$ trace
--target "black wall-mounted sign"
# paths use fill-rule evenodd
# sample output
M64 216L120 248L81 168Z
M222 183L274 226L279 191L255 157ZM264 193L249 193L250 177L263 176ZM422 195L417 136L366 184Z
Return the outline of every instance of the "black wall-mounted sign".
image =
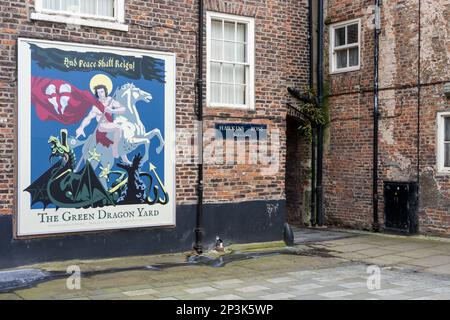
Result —
M267 125L263 124L241 123L218 123L214 125L216 130L217 130L217 134L221 134L223 139L231 139L231 138L255 140L262 140L266 139L267 135Z

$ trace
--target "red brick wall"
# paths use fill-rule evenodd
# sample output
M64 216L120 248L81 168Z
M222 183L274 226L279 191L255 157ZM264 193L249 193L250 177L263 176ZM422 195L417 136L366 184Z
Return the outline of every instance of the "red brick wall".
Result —
M205 128L213 128L215 123L233 120L261 124L266 124L269 131L273 129L280 130L279 171L273 174L263 174L264 167L252 164L245 164L230 166L225 166L221 164L206 164L205 169L205 194L207 202L276 199L285 199L286 110L286 102L289 97L286 90L287 86L300 86L306 84L308 79L307 1L290 1L246 1L245 6L239 1L234 1L235 5L225 5L233 2L217 1L207 1L206 6L209 10L241 15L255 16L256 69L255 76L255 99L256 107L254 111L233 111L224 108L212 109L207 109L205 113Z
M73 29L64 24L29 20L29 15L34 9L34 0L6 0L0 2L0 188L0 214L10 214L14 211L15 151L16 81L16 41L18 37L26 37L101 45L119 46L176 52L177 58L177 68L176 123L177 129L194 129L196 117L195 112L196 90L195 86L196 56L197 0L178 0L174 1L154 0L143 1L133 0L126 1L125 23L129 25L129 32L114 31L88 27ZM299 86L307 82L308 69L307 24L307 1L283 0L269 0L231 1L209 0L204 2L207 10L255 17L256 56L255 85L255 111L239 111L222 108L205 110L204 129L213 128L216 122L247 122L268 124L268 129L280 129L280 169L272 175L261 175L261 169L258 165L244 164L223 165L219 164L206 164L205 169L205 202L225 202L267 199L284 199L286 127L286 116L287 86ZM178 163L176 167L177 189L177 204L196 203L197 167L195 163ZM179 146L178 157L183 146Z
M361 228L370 228L372 223L372 195L373 83L373 30L370 26L373 18L372 1L340 1L327 1L326 20L328 24L357 18L362 19L362 41L361 70L327 76L331 96L329 100L331 123L328 130L325 158L325 186L326 218L328 223ZM417 181L417 120L418 106L417 102L418 50L418 23L419 19L418 0L405 1L382 1L382 32L380 36L380 90L379 177L380 221L383 225L383 181ZM449 101L443 94L443 82L450 81L448 67L450 52L448 45L450 28L450 7L447 1L422 0L421 15L421 80L422 84L420 114L420 176L419 227L421 233L450 234L450 204L448 200L450 175L436 175L436 111L449 110ZM325 45L328 50L328 32Z

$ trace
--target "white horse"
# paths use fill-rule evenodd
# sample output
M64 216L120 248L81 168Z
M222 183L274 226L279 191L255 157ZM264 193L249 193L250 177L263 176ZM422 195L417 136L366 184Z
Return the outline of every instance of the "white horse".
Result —
M150 140L156 136L159 140L159 145L156 150L157 154L161 152L165 143L160 131L158 127L148 132L147 131L140 118L136 105L137 101L144 101L148 103L152 100L151 94L140 89L131 83L127 83L120 88L116 93L114 99L120 103L121 105L126 107L126 111L125 114L117 115L114 118L114 123L120 124L122 132L122 136L121 143L119 143L119 155L126 155L141 145L145 145L145 152L141 162L144 163L149 159L149 154Z
M124 114L117 115L113 115L113 122L119 124L121 128L121 136L118 147L118 152L121 159L126 162L130 163L127 155L143 144L145 151L141 163L147 162L149 158L149 149L151 139L155 137L159 138L159 145L155 151L159 154L162 150L165 143L160 131L158 127L148 132L145 127L140 118L139 113L136 107L137 102L142 101L149 103L152 99L151 94L140 89L130 82L120 87L113 96L113 99L119 102L126 110ZM113 167L115 159L112 154L112 148L104 145L96 141L96 131L85 140L78 140L73 137L69 141L72 148L83 145L82 152L83 156L77 166L76 171L79 170L84 161L88 159L94 170L100 163L102 171L100 175L100 180L105 187L108 179L107 172Z

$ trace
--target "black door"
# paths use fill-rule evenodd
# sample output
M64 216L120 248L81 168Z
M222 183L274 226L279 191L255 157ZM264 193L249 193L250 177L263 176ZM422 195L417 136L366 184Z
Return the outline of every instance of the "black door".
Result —
M385 228L406 232L413 234L417 233L419 228L418 223L417 209L418 205L418 190L416 182L390 182L384 181L384 194L385 216Z

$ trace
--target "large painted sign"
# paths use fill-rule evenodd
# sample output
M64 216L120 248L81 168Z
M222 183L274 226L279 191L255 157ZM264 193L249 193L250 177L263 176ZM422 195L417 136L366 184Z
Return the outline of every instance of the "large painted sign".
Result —
M17 235L21 236L169 225L175 225L175 161L174 157L175 113L175 55L167 53L27 39L18 39L18 164Z

